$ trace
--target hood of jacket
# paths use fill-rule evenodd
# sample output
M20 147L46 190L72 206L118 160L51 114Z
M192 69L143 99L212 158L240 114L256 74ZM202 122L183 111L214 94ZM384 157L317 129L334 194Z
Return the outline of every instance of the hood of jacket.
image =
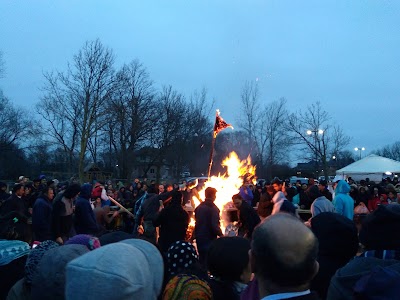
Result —
M80 195L78 195L82 198L84 198L88 200L91 198L92 190L92 186L89 184L83 184L81 187Z
M362 276L366 275L372 271L374 267L380 266L381 267L387 267L396 272L400 272L400 263L398 260L388 259L383 259L372 257L356 257L347 264L344 267L340 268L332 278L330 284L328 291L327 299L353 299L354 290L353 292L354 287L357 282Z
M356 255L358 248L358 232L354 222L349 219L348 218L333 212L322 212L311 219L311 228L319 242L319 257L323 256L325 257L343 259L344 261L349 260Z
M350 192L350 186L346 181L342 180L340 180L337 185L335 190L335 194L340 194L338 193L345 194L346 194Z
M283 192L279 191L276 193L275 194L272 199L272 202L275 203L284 202L282 201L286 200L286 198Z
M37 267L36 274L33 278L32 282L31 295L31 300L40 299L40 300L47 299L64 299L65 289L65 271L67 263L76 258L88 252L89 252L88 247L81 245L65 245L48 250L45 254L44 254Z
M69 263L66 270L66 299L94 299L98 298L107 299L156 299L161 291L163 276L163 261L161 255L155 246L145 241L136 239L131 239L111 244L101 247L78 258Z

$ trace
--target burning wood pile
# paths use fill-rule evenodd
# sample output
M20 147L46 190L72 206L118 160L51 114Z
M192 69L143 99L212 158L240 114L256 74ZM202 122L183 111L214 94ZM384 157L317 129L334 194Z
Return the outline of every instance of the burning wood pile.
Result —
M214 187L217 191L216 199L214 203L220 209L221 227L222 231L231 235L233 231L237 233L237 227L234 223L237 219L237 211L233 204L231 199L234 194L237 194L244 181L255 181L256 179L255 175L256 167L252 165L250 156L246 159L241 161L235 152L231 152L227 158L221 163L226 168L226 172L217 176L213 176L206 182L199 192L200 199L205 199L204 192L207 187ZM187 232L187 240L192 239L195 225L194 217L192 217ZM193 197L193 201L196 207L201 203L197 198Z

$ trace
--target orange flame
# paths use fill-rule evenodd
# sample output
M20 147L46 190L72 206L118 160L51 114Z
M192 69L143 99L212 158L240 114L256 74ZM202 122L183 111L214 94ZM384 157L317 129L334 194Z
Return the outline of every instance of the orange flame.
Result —
M229 222L223 217L227 209L234 209L232 201L232 196L238 193L240 188L243 184L243 180L246 178L251 181L255 181L255 175L256 167L252 165L250 155L246 159L241 161L235 152L231 152L227 158L221 164L228 169L224 174L216 176L212 176L205 184L203 188L199 192L200 198L202 199L206 198L204 192L207 187L212 187L217 189L217 197L214 203L220 209L221 221L221 228L224 233L224 231ZM201 203L197 198L193 197L194 202L196 207ZM195 223L193 217L189 225L194 227Z

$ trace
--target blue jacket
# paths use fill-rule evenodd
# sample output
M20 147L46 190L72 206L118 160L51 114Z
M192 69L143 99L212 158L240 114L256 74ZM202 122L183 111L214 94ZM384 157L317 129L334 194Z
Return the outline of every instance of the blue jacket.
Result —
M251 189L247 186L241 186L239 192L241 196L250 206L252 205L252 201L254 197Z
M76 200L75 209L75 216L74 221L77 234L91 234L93 235L97 233L99 228L98 227L94 213L90 204L91 186L90 184L84 184L81 189L80 197Z
M335 208L336 213L338 213L350 219L351 220L353 220L354 212L354 201L348 193L350 192L350 188L349 184L345 181L344 180L340 180L337 185L335 191L335 197L332 202Z
M35 240L42 242L43 241L52 239L52 232L51 228L52 224L52 204L46 196L42 196L36 200L33 207L32 218L32 225L33 231L35 235Z

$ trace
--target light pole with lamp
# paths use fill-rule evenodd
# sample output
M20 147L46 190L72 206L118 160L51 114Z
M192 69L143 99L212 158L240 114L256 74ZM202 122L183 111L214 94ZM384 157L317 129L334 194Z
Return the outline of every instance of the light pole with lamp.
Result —
M316 129L314 130L308 130L306 131L307 135L311 136L313 133L314 137L314 149L315 155L316 173L316 178L318 174L318 157L317 146L318 134L321 135L325 134L324 133L324 130L320 129Z
M333 162L334 161L333 165L335 169L336 172L337 166L337 157L338 156L334 155L332 157Z
M365 147L355 147L354 149L355 151L359 151L359 160L361 160L362 152L363 151L365 151Z

